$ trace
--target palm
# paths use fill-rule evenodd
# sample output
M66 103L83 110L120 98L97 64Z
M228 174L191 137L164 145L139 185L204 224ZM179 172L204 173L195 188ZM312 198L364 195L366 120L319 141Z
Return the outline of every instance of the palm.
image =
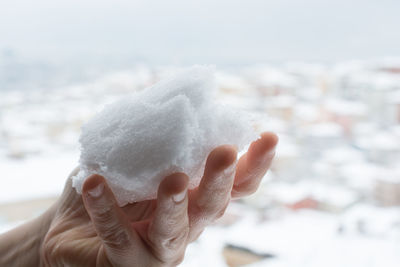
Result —
M54 219L44 240L43 245L42 262L47 266L75 266L84 264L87 266L96 266L97 256L101 254L102 248L101 240L97 235L87 212L84 207L82 199L70 185L70 179L60 200L60 206L56 212Z
M43 255L43 262L50 266L98 266L107 265L108 261L100 238L97 234L83 203L81 195L78 195L70 185L70 178L60 200L61 205L57 212L43 243L45 253ZM149 200L130 204L123 207L123 210L130 219L132 223L145 220L151 216L155 208L155 200Z
M97 235L89 220L84 220L75 219L68 221L62 221L56 222L47 235L44 244L46 253L43 257L42 262L44 262L46 266L96 266L97 258L103 254L103 250L100 238ZM64 230L69 228L68 232Z

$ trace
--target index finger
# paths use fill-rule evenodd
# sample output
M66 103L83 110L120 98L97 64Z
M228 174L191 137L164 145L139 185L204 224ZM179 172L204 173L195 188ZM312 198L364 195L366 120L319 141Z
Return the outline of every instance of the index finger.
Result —
M129 253L125 253L124 256L128 256L134 254L139 257L143 252L143 248L140 238L132 228L128 219L118 205L113 193L102 176L94 174L87 178L83 186L82 195L84 205L90 217L97 234L100 238L105 247L106 250L109 254L110 259L115 260L120 257L122 252L129 251Z

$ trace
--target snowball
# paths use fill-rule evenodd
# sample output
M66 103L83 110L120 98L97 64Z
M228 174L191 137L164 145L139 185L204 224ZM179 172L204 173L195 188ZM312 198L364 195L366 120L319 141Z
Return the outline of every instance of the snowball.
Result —
M105 177L115 195L120 206L134 202L156 198L158 186L162 179L173 172L184 172L190 177L189 188L195 188L199 184L208 154L216 147L223 144L236 145L240 151L252 140L257 137L247 115L216 103L216 85L213 67L194 66L158 83L153 86L107 106L82 127L82 131L80 139L81 146L80 167L79 173L73 177L73 185L80 194L85 180L89 175L97 173Z

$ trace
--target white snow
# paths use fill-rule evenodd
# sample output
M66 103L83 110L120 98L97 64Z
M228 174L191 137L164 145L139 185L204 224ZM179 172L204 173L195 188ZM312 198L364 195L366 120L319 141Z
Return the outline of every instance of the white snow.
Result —
M73 177L73 185L80 194L85 179L90 175L96 173L104 176L111 187L120 205L155 198L160 181L166 176L174 172L184 172L190 177L189 188L197 187L202 174L207 156L218 145L229 144L237 146L239 151L252 140L256 138L254 130L245 114L220 105L214 101L217 87L213 67L194 66L158 83L151 87L107 106L82 127L81 144L80 171L77 176Z

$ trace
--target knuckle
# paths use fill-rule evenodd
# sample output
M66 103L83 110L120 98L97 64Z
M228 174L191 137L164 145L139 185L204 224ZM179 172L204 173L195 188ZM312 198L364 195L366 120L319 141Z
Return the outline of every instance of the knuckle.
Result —
M189 243L191 243L197 240L202 233L203 233L204 229L204 228L195 233L190 235L189 238Z
M259 185L261 181L261 179L255 178L253 179L249 179L245 182L234 187L233 189L236 194L240 197L242 197L250 195L254 193L258 190Z
M105 208L98 209L92 213L92 220L94 225L98 228L100 232L104 232L104 234L110 235L116 233L122 229L121 225L119 222L115 212L113 211L111 207L103 207ZM107 231L102 231L105 230Z
M219 201L217 200L208 199L199 203L197 203L197 208L200 213L205 215L214 214L218 212L220 208Z
M130 239L128 233L126 233L125 229L122 228L118 225L114 225L114 226L110 228L102 234L101 233L101 238L102 238L105 245L112 249L120 249L124 250L129 248L130 244Z
M113 217L112 210L113 206L111 205L103 205L101 206L97 206L93 208L91 212L94 218L99 221L106 221Z
M211 215L218 214L221 209L222 208L218 205L210 205L210 206L203 210L203 212L209 215Z
M182 246L186 244L186 240L189 232L189 230L186 226L185 229L182 230L178 232L174 235L174 237L166 239L162 243L163 248L170 251L175 251L182 247Z
M215 219L219 219L220 218L224 215L225 211L225 209L223 209L219 211L216 213Z
M153 247L154 252L157 258L161 261L165 263L171 263L172 266L175 266L182 262L184 254L185 249L186 249L189 232L189 228L185 226L185 228L178 232L172 237L168 238L161 238L157 240L151 240Z
M258 180L254 181L255 182L249 184L246 189L247 194L249 195L254 193L258 190L259 186L261 180Z
M216 214L216 219L218 219L222 217L224 215L227 208L229 204L229 200L222 208L223 209L219 209L219 210Z
M258 186L253 186L255 187L250 188L249 192L248 190L249 194L253 194L257 192L258 188Z
M230 199L228 197L228 200L222 201L221 200L217 201L211 201L208 203L202 205L198 205L198 209L202 215L206 218L217 219L223 216L227 207L229 203ZM222 202L223 204L220 203Z
M184 253L185 252L178 254L178 255L174 261L172 262L173 266L176 266L182 263L184 259L185 254Z
M129 247L130 243L130 236L126 229L120 223L114 210L113 209L113 205L106 205L106 206L93 210L92 215L93 219L93 223L98 233L99 237L103 240L104 244L111 248L125 249Z

